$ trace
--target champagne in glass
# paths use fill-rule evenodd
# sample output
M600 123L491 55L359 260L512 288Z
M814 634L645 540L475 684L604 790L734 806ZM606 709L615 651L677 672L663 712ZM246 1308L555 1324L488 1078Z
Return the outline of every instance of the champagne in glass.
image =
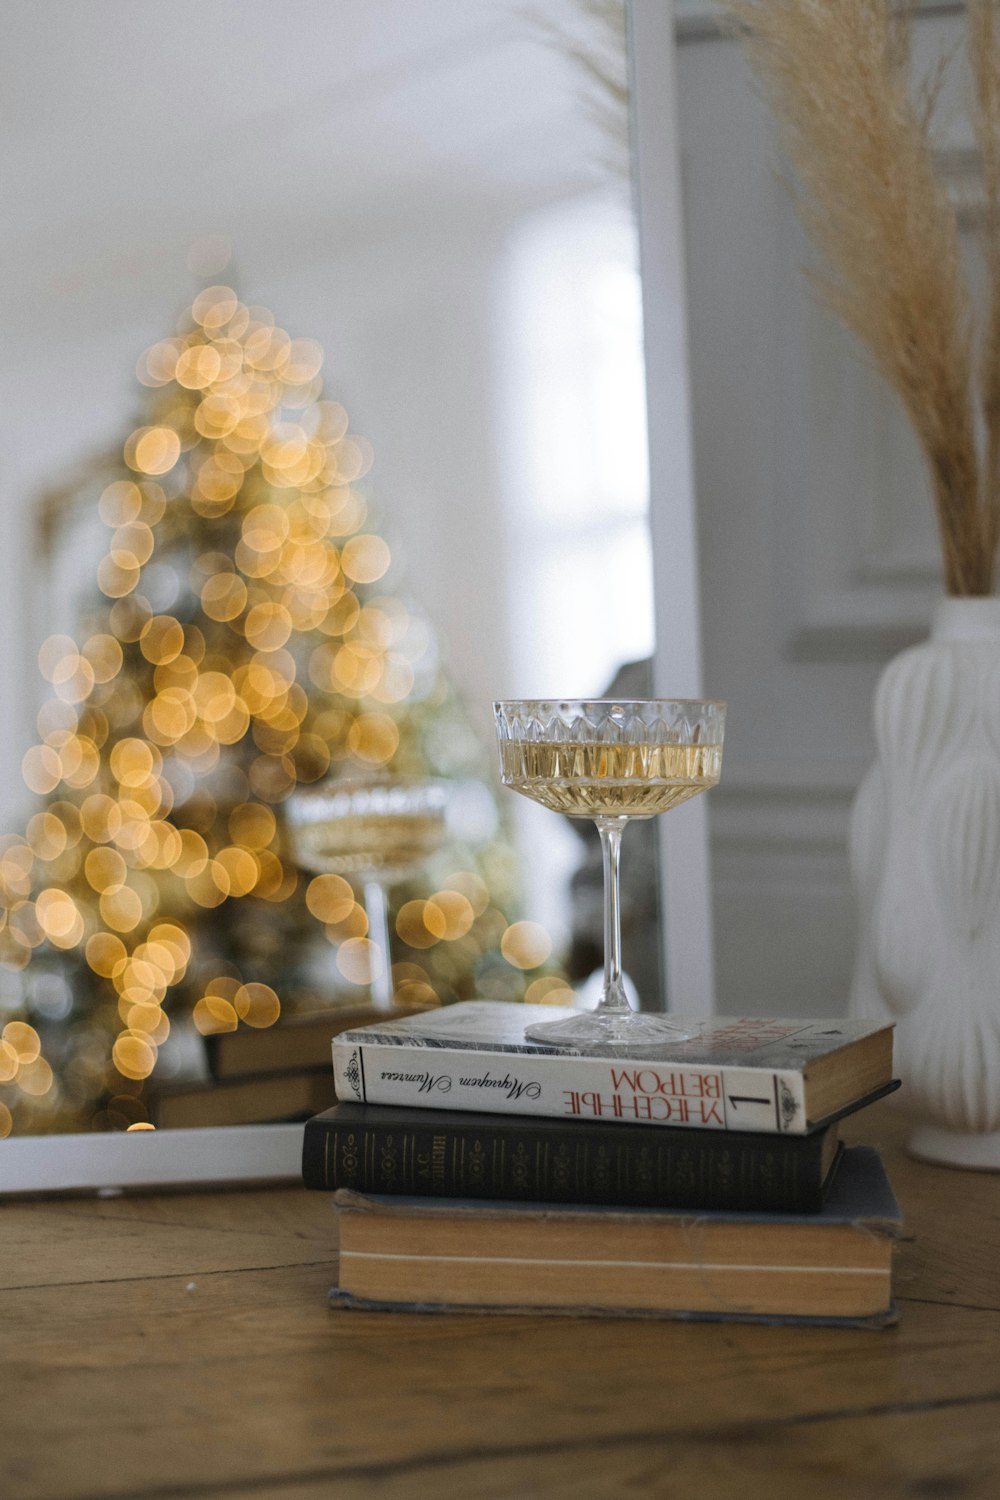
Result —
M531 1039L574 1048L654 1046L687 1039L688 1033L664 1016L634 1012L622 985L619 874L621 837L629 818L648 818L663 813L718 783L721 767L725 705L712 700L519 700L494 704L502 783L550 809L571 817L593 818L601 839L604 869L604 987L596 1010L526 1028Z
M387 888L417 870L444 842L446 834L446 783L430 778L375 776L364 779L323 784L294 792L286 806L298 861L313 873L333 873L358 880L362 886L370 937L380 952L383 967L372 976L372 1002L380 1009L392 1009L393 998Z

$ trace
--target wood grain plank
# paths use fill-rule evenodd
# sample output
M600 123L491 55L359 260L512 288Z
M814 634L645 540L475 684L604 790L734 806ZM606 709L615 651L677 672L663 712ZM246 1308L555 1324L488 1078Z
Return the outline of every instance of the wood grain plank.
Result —
M1000 1307L1000 1173L959 1170L917 1161L906 1153L904 1145L909 1126L904 1115L884 1104L846 1120L842 1133L846 1141L879 1145L903 1211L909 1243L898 1262L896 1278L897 1295L995 1309Z
M262 1229L320 1235L329 1232L332 1217L331 1194L312 1191L298 1185L242 1190L234 1187L158 1193L140 1192L23 1197L0 1202L0 1217L8 1212L25 1211L38 1216L67 1213L100 1222L130 1221L154 1224L183 1224L225 1230L234 1225L245 1227L249 1222Z
M622 1454L622 1444L706 1447L730 1431L769 1441L791 1421L849 1423L888 1409L917 1412L948 1401L954 1450L975 1446L985 1403L1000 1402L995 1353L1000 1344L1000 1316L918 1303L898 1331L880 1333L675 1323L635 1324L535 1318L401 1317L327 1312L323 1302L329 1271L323 1266L213 1275L190 1294L179 1280L8 1292L0 1300L0 1319L17 1356L6 1361L4 1417L9 1462L4 1497L137 1496L158 1488L274 1484L318 1473L379 1488L395 1474L427 1472L426 1494L464 1496L483 1443L499 1463L543 1456L548 1444L576 1453L579 1473L589 1473L594 1445Z
M310 1263L335 1256L336 1239L332 1213L327 1209L325 1233L305 1234L256 1214L244 1213L217 1227L211 1223L151 1222L137 1213L98 1217L69 1206L44 1210L8 1205L0 1210L0 1289L32 1285L41 1286L179 1275L190 1276L224 1270Z
M912 1236L897 1255L901 1326L884 1332L672 1322L331 1313L325 1295L335 1276L335 1227L327 1196L297 1189L9 1203L0 1209L0 1495L5 1500L207 1500L213 1496L378 1500L571 1499L698 1492L699 1497L780 1492L826 1500L855 1495L890 1499L1000 1495L1000 1320L996 1226L1000 1180L912 1163L899 1149L903 1123L873 1110L867 1140L880 1133Z
M657 1432L599 1439L592 1443L538 1445L510 1453L482 1450L476 1455L432 1457L395 1466L374 1466L362 1473L329 1472L298 1482L267 1483L251 1492L259 1500L320 1500L334 1492L339 1500L405 1500L426 1496L472 1500L618 1500L695 1495L704 1500L736 1494L809 1496L809 1500L911 1500L915 1497L994 1500L998 1491L995 1445L988 1429L989 1411L974 1432L955 1425L952 1408L945 1412L880 1413L828 1428L804 1424L794 1428L732 1426L676 1435ZM199 1491L206 1500L240 1492L227 1486ZM168 1492L154 1491L142 1500L167 1500Z

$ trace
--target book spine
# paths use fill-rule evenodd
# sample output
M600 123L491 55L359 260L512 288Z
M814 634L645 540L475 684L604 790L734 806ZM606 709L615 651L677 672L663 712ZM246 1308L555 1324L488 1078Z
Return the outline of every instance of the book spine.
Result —
M411 1046L365 1040L346 1034L333 1040L333 1059L336 1093L341 1100L434 1108L705 1129L801 1134L807 1130L802 1073L797 1071L655 1062L621 1061L600 1057Z
M507 1123L495 1129L488 1119L452 1127L436 1117L424 1127L413 1121L371 1124L317 1119L307 1122L303 1146L303 1179L306 1187L334 1191L345 1187L362 1193L647 1207L813 1213L822 1206L821 1147L815 1137L786 1138L657 1132L655 1141L635 1141L633 1133L600 1126L584 1129L572 1124L537 1135L528 1120L522 1129Z

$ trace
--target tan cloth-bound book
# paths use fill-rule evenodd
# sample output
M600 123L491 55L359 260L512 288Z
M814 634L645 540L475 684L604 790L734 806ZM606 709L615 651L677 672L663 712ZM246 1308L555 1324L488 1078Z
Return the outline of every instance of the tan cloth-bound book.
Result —
M363 1196L344 1189L334 1195L340 1238L339 1280L330 1298L337 1307L423 1311L547 1312L885 1323L895 1320L891 1286L893 1241L902 1231L902 1216L877 1152L870 1147L847 1148L822 1211L813 1215L765 1214L496 1203Z

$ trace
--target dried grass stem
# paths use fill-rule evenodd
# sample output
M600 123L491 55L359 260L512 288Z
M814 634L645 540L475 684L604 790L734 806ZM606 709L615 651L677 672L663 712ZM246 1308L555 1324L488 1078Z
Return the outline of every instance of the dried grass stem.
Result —
M928 130L941 75L940 69L921 91L910 84L911 6L901 9L891 0L722 0L724 10L743 27L746 52L776 115L793 174L796 207L820 257L811 279L819 296L867 346L876 366L903 403L928 465L943 555L946 588L953 595L991 594L1000 526L1000 248L996 210L1000 200L1000 55L996 0L969 0L968 17L975 125L983 166L988 208L986 252L992 299L977 361L971 296L961 266L957 217L936 167Z

